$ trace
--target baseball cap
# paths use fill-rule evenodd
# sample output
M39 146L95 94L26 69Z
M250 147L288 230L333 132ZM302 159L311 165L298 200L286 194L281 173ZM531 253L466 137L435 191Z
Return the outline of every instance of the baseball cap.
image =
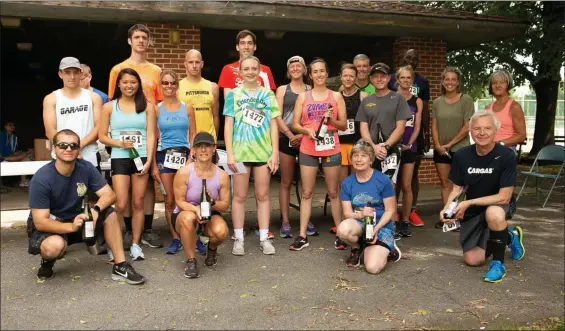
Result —
M210 133L204 132L199 132L195 137L193 141L193 146L196 146L200 144L205 144L214 145L216 144L214 139L212 135Z
M304 59L300 56L296 55L288 59L287 64L287 69L290 65L291 64L297 62L301 63L304 67L306 67Z
M81 65L78 59L73 57L66 57L62 59L59 66L59 70L63 70L69 68L77 68L82 71L81 66Z
M371 75L376 72L380 72L386 74L387 76L390 72L390 67L387 65L383 63L376 63L371 67L369 75Z

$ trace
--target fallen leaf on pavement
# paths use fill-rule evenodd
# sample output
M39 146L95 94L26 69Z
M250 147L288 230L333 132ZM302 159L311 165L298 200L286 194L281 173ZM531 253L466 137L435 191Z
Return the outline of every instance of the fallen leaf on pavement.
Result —
M109 319L113 318L113 315L112 314L108 314L107 317Z
M447 310L446 308L446 312L451 313L453 312L453 310L448 308Z
M83 324L88 323L86 321L82 320L80 320L80 323Z
M72 280L73 281L77 280L81 278L81 276L71 276Z
M418 311L411 313L411 315L419 315L423 316L428 314L428 311L420 308L419 307Z
M240 294L240 298L244 298L247 297L247 293L242 293L244 294Z
M210 300L206 298L200 298L199 301L203 302L207 302Z
M124 285L126 285L128 283L124 281L120 281L119 284Z
M248 283L259 283L259 281L255 279L252 279L248 280Z
M37 279L36 282L37 284L41 284L45 283L45 280L43 280Z
M476 306L477 309L483 309L486 307L484 306Z
M278 283L273 286L272 287L273 289L277 289L278 287Z

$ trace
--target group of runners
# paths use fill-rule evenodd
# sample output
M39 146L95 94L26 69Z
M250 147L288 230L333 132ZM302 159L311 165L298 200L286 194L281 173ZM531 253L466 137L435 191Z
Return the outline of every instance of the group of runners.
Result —
M29 254L41 254L40 279L52 278L54 262L63 256L67 245L83 241L80 230L87 217L81 210L81 202L88 193L97 236L104 236L110 258L114 263L111 278L138 285L146 280L126 260L124 250L129 250L132 261L144 260L142 245L160 249L165 243L152 229L155 200L154 181L163 188L166 220L173 239L165 252L176 255L183 247L187 258L185 276L192 279L201 275L196 250L206 255L204 262L209 267L217 264L217 247L229 237L229 229L221 213L231 210L233 229L232 255L245 255L244 237L245 207L251 173L255 192L259 246L264 254L275 255L274 234L269 231L271 175L281 171L280 197L281 219L280 238L294 238L289 218L290 190L298 162L301 180L299 229L288 249L298 251L309 245L308 237L320 234L311 220L312 200L318 169L322 168L334 223L335 249L351 248L346 265L358 267L362 261L368 273L377 273L390 261L398 261L402 255L394 240L412 236L411 226L425 225L416 212L418 193L418 168L424 152L429 148L429 82L416 72L419 58L415 50L406 52L403 65L394 72L384 62L371 65L367 55L356 55L352 63L341 65L341 86L338 92L328 88L329 65L319 57L307 65L300 55L287 60L287 84L276 88L271 71L255 57L256 37L250 30L240 31L235 38L239 61L224 66L217 84L201 77L204 62L200 51L188 50L185 60L186 76L182 80L174 70L162 70L145 59L151 35L146 26L136 24L127 31L132 56L111 69L108 95L90 86L91 68L70 56L62 59L58 70L64 87L44 97L43 112L46 134L53 145L53 161L39 170L30 182ZM511 215L512 190L516 179L516 162L511 148L525 139L525 123L520 105L508 97L513 81L505 70L494 73L488 85L496 100L489 111L474 112L472 98L460 92L462 74L455 68L447 67L442 75L442 95L432 103L431 133L434 144L434 159L442 184L442 197L445 207L465 189L467 199L460 203L455 212L462 225L460 231L465 263L479 266L491 253L494 259L484 280L499 281L504 275L504 252L508 244L515 260L523 258L522 230L518 227L507 229L506 221ZM97 140L111 150L111 188L100 173ZM222 90L226 169L219 168L217 144L221 120L219 95ZM361 251L359 244L364 216L375 216L374 239ZM212 211L210 219L202 216L200 206L204 179ZM446 219L442 210L436 227L454 223L455 219ZM403 193L401 213L397 213L397 199ZM131 150L135 149L142 162L134 162ZM200 240L200 235L209 238L205 247ZM127 229L122 237L121 220ZM470 144L469 131L476 144Z

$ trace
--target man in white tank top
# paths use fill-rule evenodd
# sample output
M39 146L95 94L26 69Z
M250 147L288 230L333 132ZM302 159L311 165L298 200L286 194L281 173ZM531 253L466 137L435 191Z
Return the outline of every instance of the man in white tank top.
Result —
M96 141L98 137L98 122L102 104L102 98L96 93L80 87L80 80L82 76L81 66L79 60L73 57L66 57L61 60L58 74L63 82L64 87L49 94L44 98L43 105L43 118L47 138L51 141L56 133L63 129L69 129L74 131L80 138L81 157L98 167L97 156L96 158L97 148Z

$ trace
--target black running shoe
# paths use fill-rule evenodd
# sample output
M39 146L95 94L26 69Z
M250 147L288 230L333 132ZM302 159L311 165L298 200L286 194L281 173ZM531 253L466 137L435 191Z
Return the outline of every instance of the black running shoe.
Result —
M401 226L399 221L395 221L393 224L394 232L394 238L395 240L399 240L401 239L401 235L400 232Z
M147 280L133 268L129 262L125 261L114 265L112 271L111 278L116 281L124 281L131 285L135 285L144 283Z
M351 248L350 254L346 262L347 266L350 267L358 267L360 264L361 256L361 252L360 248Z
M437 221L434 226L437 229L442 229L444 224L442 221Z
M207 248L207 252L206 257L204 262L206 266L213 266L217 264L217 247L216 249L212 249L211 250L210 245L208 242Z
M390 252L387 259L390 262L396 262L400 260L401 258L401 252L397 245L396 246L396 242L394 242L394 246L392 250Z
M40 267L37 274L37 278L40 280L44 280L52 278L54 274L53 269L53 267L55 263L55 261L47 261L43 259L42 259Z
M187 262L185 270L185 277L190 278L198 278L199 276L199 271L198 264L196 260L197 259L189 259Z
M304 248L309 246L308 239L301 236L298 236L294 241L289 247L289 250L298 251Z
M411 226L409 221L402 221L404 222L400 222L400 235L404 237L411 237L412 235Z
M334 243L334 246L336 250L344 250L346 249L348 245L338 237L336 235L336 239Z

